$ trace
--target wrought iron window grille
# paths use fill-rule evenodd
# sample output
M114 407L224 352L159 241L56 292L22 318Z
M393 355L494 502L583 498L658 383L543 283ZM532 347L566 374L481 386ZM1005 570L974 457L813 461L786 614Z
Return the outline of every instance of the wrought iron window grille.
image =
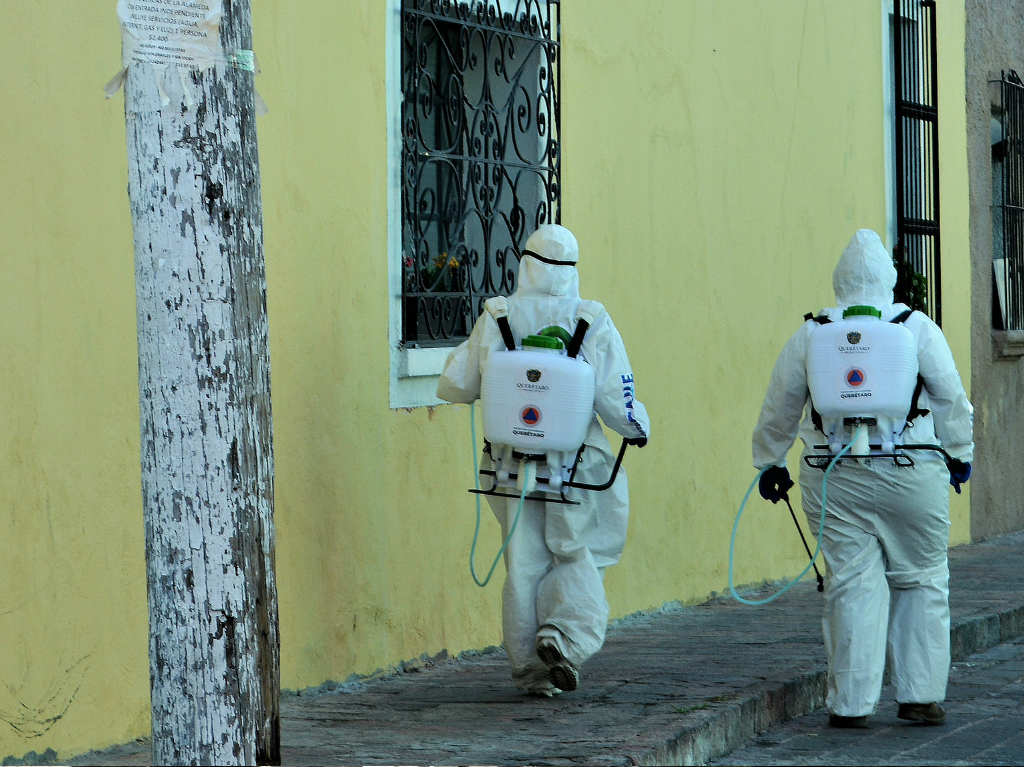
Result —
M450 345L468 336L486 298L515 290L519 255L527 236L542 223L560 223L560 0L401 0L402 64L402 342L405 347Z
M1002 71L1000 79L991 81L998 92L993 102L994 131L992 149L993 191L993 283L992 321L994 329L1016 331L1024 330L1024 83L1014 70Z
M895 119L894 137L897 240L894 249L898 278L895 292L896 300L927 313L941 325L941 301L937 76L936 6L935 0L893 0L893 56Z

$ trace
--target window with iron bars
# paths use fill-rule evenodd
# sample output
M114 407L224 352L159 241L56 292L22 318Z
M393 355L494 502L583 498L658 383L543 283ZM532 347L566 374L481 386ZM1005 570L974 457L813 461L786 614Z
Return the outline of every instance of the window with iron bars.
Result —
M992 212L993 233L993 293L992 320L994 329L1017 331L1024 330L1024 83L1015 71L1003 71L999 80L992 81L999 93L993 100L993 133L992 140L993 198Z
M893 0L893 39L895 184L897 237L894 252L898 277L895 292L896 300L928 314L941 325L939 186L936 5L935 0Z
M510 294L515 288L520 251L530 233L543 223L560 223L559 64L560 9L558 0L401 0L402 161L402 344L406 347L449 346L467 337L487 297Z

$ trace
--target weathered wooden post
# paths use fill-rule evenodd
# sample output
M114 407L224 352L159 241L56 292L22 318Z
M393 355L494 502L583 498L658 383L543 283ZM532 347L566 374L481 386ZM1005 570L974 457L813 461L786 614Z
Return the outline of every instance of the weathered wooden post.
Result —
M274 557L272 421L261 202L254 105L250 0L120 0L118 8L125 40L125 102L130 201L134 232L138 331L142 477L150 624L150 660L154 764L279 764L279 642Z

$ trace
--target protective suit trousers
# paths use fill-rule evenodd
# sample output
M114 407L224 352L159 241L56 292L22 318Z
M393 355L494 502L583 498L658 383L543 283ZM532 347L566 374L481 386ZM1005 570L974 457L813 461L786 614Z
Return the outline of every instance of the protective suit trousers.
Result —
M521 689L531 690L546 685L548 670L535 654L538 636L551 637L557 644L564 657L578 667L601 648L604 642L609 610L603 584L603 569L596 566L594 556L582 540L590 515L577 506L526 501L505 554L507 573L502 595L502 620L504 645L512 665L513 679ZM506 537L519 503L518 499L507 499L504 504L494 504L494 510Z
M945 698L950 662L948 590L948 473L943 463L915 455L915 467L895 467L890 460L873 460L870 465L845 460L828 475L827 512L821 547L827 567L823 630L829 665L826 704L831 713L843 716L871 715L879 700L888 644L892 678L899 703L940 702ZM821 505L821 472L801 471L802 503L811 529L817 532Z

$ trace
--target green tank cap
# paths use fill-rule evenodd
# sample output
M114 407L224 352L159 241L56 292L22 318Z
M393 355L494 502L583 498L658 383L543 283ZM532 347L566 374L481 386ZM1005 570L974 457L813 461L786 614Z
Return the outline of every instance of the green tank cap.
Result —
M561 350L564 346L561 340L557 338L543 335L530 335L522 339L522 347L544 348L548 349Z
M568 331L563 327L556 325L548 326L539 331L537 335L551 337L560 339L565 347L571 342L571 337Z
M843 314L843 318L854 316L873 316L880 319L881 317L881 311L875 307L864 305L854 305L856 306L851 306L844 310Z

